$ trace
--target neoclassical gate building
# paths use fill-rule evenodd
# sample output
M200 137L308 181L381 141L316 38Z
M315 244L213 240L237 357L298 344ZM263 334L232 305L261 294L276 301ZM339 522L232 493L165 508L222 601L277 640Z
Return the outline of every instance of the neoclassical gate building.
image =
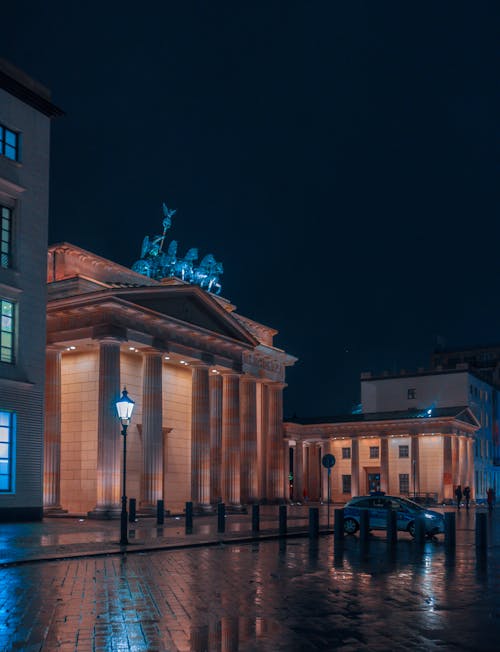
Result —
M288 495L288 442L283 439L282 393L285 385L285 369L297 359L272 345L277 331L238 314L233 304L199 286L174 277L156 280L69 244L52 245L48 253L48 278L44 511L60 510L106 518L119 512L121 492L121 435L114 404L124 386L136 404L131 425L128 429L127 495L137 499L138 508L146 512L156 509L156 501L163 498L166 510L180 510L188 499L207 511L220 499L237 510L242 504L257 500L278 501Z

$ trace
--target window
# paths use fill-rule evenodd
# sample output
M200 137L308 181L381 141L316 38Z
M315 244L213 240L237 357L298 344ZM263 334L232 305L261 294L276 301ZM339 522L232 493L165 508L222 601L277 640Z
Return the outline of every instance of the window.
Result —
M379 458L379 446L370 446L369 453L370 459L375 459Z
M399 458L408 458L409 456L409 446L407 445L399 445Z
M11 492L13 489L12 469L13 445L13 414L9 412L0 411L0 492Z
M14 161L19 161L19 134L0 124L0 154Z
M405 473L401 474L399 474L399 490L400 494L409 494L409 474Z
M351 448L349 447L343 447L342 450L342 458L345 459L351 459Z
M416 388L409 388L407 391L407 397L409 400L412 399L416 399Z
M351 475L342 475L342 492L345 494L351 494Z
M14 363L14 330L15 326L14 321L14 303L0 298L0 316L1 320L0 325L0 362L9 363Z
M11 267L12 231L12 209L2 206L0 208L1 219L0 224L0 268L7 268Z

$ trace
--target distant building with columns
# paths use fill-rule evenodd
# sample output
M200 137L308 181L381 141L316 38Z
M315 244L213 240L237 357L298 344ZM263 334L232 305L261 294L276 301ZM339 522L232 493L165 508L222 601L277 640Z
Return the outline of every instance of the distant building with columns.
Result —
M219 499L235 510L252 501L276 502L288 497L288 463L289 445L283 436L282 398L286 367L294 364L297 359L272 345L276 331L239 314L230 302L199 287L171 277L159 281L105 259L73 245L64 243L48 248L48 280L44 508L46 513L61 511L106 518L119 513L121 492L121 436L114 403L124 385L136 404L132 422L128 429L127 496L136 498L139 511L153 513L157 500L164 500L166 510L179 511L191 499L199 510L210 511Z

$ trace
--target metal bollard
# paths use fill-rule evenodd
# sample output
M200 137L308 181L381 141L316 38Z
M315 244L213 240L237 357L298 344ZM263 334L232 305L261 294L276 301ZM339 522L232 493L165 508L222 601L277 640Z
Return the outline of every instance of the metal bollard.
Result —
M133 524L136 520L136 499L134 498L130 498L129 501L129 522Z
M252 507L252 532L259 532L260 528L260 505L258 504L253 504Z
M217 504L217 532L220 533L224 533L225 531L225 504L221 502Z
M286 535L287 533L287 506L285 505L279 505L279 532L280 536Z
M185 503L185 534L193 534L193 503L190 501Z
M334 509L334 542L336 543L344 540L344 508Z
M417 544L423 545L425 541L426 533L425 522L424 517L418 516L415 520L415 532L414 539Z
M476 548L483 550L487 549L487 536L488 532L487 523L487 514L483 512L476 513L475 535Z
M364 510L360 510L360 528L359 533L360 541L366 543L369 538L369 515L368 511Z
M164 521L164 500L158 500L157 503L157 524L159 525L163 525Z
M311 507L309 510L309 538L319 538L319 508L315 507Z
M456 517L455 512L447 512L444 514L445 526L444 541L446 546L451 547L455 547L456 543Z
M393 545L397 543L397 513L392 509L388 509L386 517L386 535L388 544Z

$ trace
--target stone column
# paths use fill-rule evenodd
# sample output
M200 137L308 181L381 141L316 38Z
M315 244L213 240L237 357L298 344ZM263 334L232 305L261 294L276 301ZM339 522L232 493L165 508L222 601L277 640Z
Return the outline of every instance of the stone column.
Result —
M311 442L308 449L308 481L309 479L308 496L309 500L315 502L319 500L320 489L319 466L318 457L319 445L315 442Z
M389 471L388 437L384 436L380 438L380 462L381 466L380 481L380 486L382 492L390 493L390 475L389 477L390 469ZM398 487L398 494L399 492L399 485Z
M241 439L241 499L243 504L247 504L256 501L258 497L257 436L256 384L255 379L243 375L240 380L240 417Z
M463 436L459 436L459 481L461 485L463 490L466 485L467 487L467 470L466 447L466 438Z
M209 375L209 398L210 420L210 469L211 473L210 484L210 502L213 504L222 499L222 407L222 376L218 373Z
M268 498L267 470L268 454L268 412L269 394L267 385L261 384L261 412L260 416L261 432L260 445L261 443L260 460L260 498Z
M151 514L156 513L157 500L163 499L163 442L162 419L162 354L157 351L147 351L144 355L143 372L142 429L143 463L141 509Z
M206 511L210 511L210 423L209 400L209 367L200 365L192 367L192 428L191 451L191 493L193 502L197 508Z
M283 441L283 466L284 470L283 475L283 488L285 500L288 501L290 500L290 442L288 438Z
M99 383L98 400L97 467L97 501L96 506L88 516L92 518L111 518L120 514L121 476L121 457L122 439L120 433L120 425L116 413L115 402L120 395L120 342L113 338L107 338L99 341Z
M240 430L239 397L239 375L235 373L228 373L223 375L222 416L222 438L223 480L223 500L232 508L241 508L240 487Z
M418 435L411 435L411 450L410 454L411 464L411 469L410 490L415 497L420 491L420 466L419 443L419 439Z
M451 437L447 435L443 435L443 475L442 498L444 500L454 500L453 487L452 464L452 441Z
M359 473L359 441L356 437L351 440L351 495L354 497L359 496L361 491Z
M283 419L282 394L284 385L280 383L273 383L268 386L268 427L267 450L267 467L268 471L267 480L267 496L270 501L277 502L283 499L283 475L284 471L283 464Z
M474 471L474 438L467 438L466 442L467 460L467 483L471 490L471 499L475 499L475 494Z
M61 453L61 351L48 346L46 353L45 415L44 456L44 512L61 511L60 498L60 475Z
M325 504L328 500L328 470L321 464L320 468L321 484L321 497ZM327 454L331 454L331 439L327 439L322 441L321 448L321 458Z
M303 447L303 443L297 439L294 451L294 463L293 467L294 481L293 498L295 502L303 502L304 476Z

